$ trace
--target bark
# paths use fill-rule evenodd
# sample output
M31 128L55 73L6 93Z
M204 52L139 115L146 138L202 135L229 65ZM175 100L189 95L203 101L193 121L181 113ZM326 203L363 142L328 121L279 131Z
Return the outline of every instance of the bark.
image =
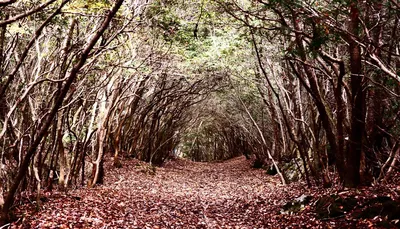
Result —
M360 165L361 155L363 148L363 136L365 128L365 121L364 107L365 101L363 89L363 81L361 58L361 48L352 37L349 44L350 61L351 83L352 100L351 101L352 105L351 126L350 139L349 137L350 145L347 152L346 171L346 175L344 181L344 185L348 187L357 187L360 183ZM348 30L351 34L356 35L358 34L359 26L359 15L358 4L354 3L350 7L350 21Z
M41 201L40 199L41 185L40 170L41 172L39 165L40 158L40 154L38 154L34 157L33 166L33 170L34 176L36 180L37 184L36 189L36 203L38 209L40 206ZM43 147L43 144L42 145Z
M0 187L0 210L1 210L4 204L3 188L1 185Z
M121 163L119 159L120 151L121 151L120 146L121 140L122 130L127 119L127 116L128 112L126 112L126 113L122 118L122 120L117 120L117 129L115 133L115 137L113 142L115 151L114 153L114 157L113 166L118 168L121 167ZM125 104L125 103L121 105L124 106Z
M67 166L66 160L67 160L65 153L65 150L63 142L63 113L64 112L60 111L57 116L58 117L57 124L57 139L56 141L58 146L59 164L60 172L59 179L58 183L61 188L63 188L65 183L65 178Z
M4 66L5 55L4 48L6 37L7 26L5 25L4 25L0 27L0 80L3 79L4 75ZM1 96L0 99L0 119L3 119L6 113L7 107L6 102L6 98L3 96ZM5 18L8 18L8 15L6 15ZM1 88L1 83L0 86Z
M52 146L53 146L51 150L51 157L49 169L50 170L47 177L47 190L51 191L53 187L53 181L55 168L54 164L55 160L57 163L58 159L58 153L56 153L57 147L57 143L56 145L57 139L57 120L54 120L53 123L51 132Z
M94 164L94 173L93 180L89 184L90 188L97 184L102 182L104 172L102 167L103 163L104 152L105 146L108 130L108 124L113 110L117 100L119 96L119 89L122 84L114 82L112 79L110 83L112 85L109 89L111 93L111 97L108 102L105 97L104 106L106 107L100 108L101 119L100 126L97 132L98 146L98 151L97 158ZM107 101L108 105L105 104Z
M7 28L6 27L8 26L4 25L2 26L0 26L0 80L3 76L3 66L5 53L4 52L5 37ZM8 18L7 14L5 17L6 18Z

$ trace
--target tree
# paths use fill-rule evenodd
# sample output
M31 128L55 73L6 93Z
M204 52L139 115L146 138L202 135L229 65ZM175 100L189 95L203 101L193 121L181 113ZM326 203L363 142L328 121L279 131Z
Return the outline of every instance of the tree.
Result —
M282 1L261 1L257 3L248 5L242 5L235 2L219 2L226 12L249 28L254 37L254 47L258 55L261 70L266 65L264 56L262 39L271 40L270 34L278 35L284 41L280 44L285 53L282 57L287 64L276 63L281 66L286 77L293 75L300 80L301 86L311 97L318 114L318 122L310 123L305 120L305 110L301 108L295 110L295 119L309 126L314 126L321 122L325 134L325 138L319 139L321 135L313 128L314 141L307 140L304 130L290 134L291 140L295 142L300 153L306 157L307 150L303 148L305 142L322 144L327 139L329 163L336 165L340 177L345 186L353 187L367 181L369 176L376 173L377 166L372 159L371 149L377 147L368 140L374 135L372 130L365 134L366 122L370 120L368 124L370 131L372 126L383 126L379 120L372 121L367 111L371 111L371 103L375 98L371 96L367 97L368 91L381 91L382 86L386 88L385 92L393 99L391 91L387 86L376 82L373 78L377 69L380 73L380 79L386 78L397 81L398 77L394 72L395 67L391 61L383 63L384 56L377 56L385 45L391 47L389 36L384 36L383 20L387 27L386 32L398 27L397 19L390 13L397 10L397 6L388 1L386 5L379 3L368 3L356 1L345 1L328 3L320 1L310 2L298 1L294 2ZM370 16L372 11L380 15L385 15L384 18ZM393 110L387 113L391 117L396 116L397 110ZM288 92L297 93L296 89L288 87ZM268 86L274 90L274 78ZM364 155L368 155L370 161L366 162ZM264 76L270 78L269 74L264 70ZM318 167L325 167L323 161ZM391 150L384 147L380 151ZM395 129L385 128L389 132ZM322 156L312 155L317 158Z
M1 221L3 222L8 220L10 208L14 200L14 197L19 186L29 166L31 159L46 133L51 124L54 117L61 106L65 97L67 94L72 83L77 76L80 69L82 68L95 45L109 25L112 19L116 14L118 10L121 6L124 0L121 0L116 2L116 3L108 14L97 32L87 44L77 60L77 63L72 67L71 71L67 77L65 82L62 87L59 94L55 99L54 104L40 129L35 139L28 148L26 154L23 159L20 167L12 185L9 190L2 207ZM54 14L58 14L62 7L69 1L64 1Z

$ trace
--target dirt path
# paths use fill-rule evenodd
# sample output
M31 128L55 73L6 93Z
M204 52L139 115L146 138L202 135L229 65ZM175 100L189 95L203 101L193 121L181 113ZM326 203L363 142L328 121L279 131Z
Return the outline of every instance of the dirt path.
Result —
M242 156L222 163L195 163L183 160L168 162L163 168L157 168L155 174L147 165L135 160L125 161L122 169L113 169L107 174L104 185L93 189L82 189L71 191L67 194L53 193L42 205L40 211L31 215L31 209L19 209L18 214L25 217L17 222L13 227L38 228L196 228L244 228L267 227L271 217L270 211L277 206L281 206L282 200L276 199L276 193L278 181L275 177L267 176L263 170L251 169L249 163Z
M371 222L363 220L356 221L351 217L334 218L329 220L317 220L316 215L312 209L319 195L333 193L333 189L306 189L304 183L297 183L286 186L280 185L278 178L266 175L264 170L252 169L249 162L243 156L220 163L195 163L184 160L169 161L163 168L157 168L155 172L145 163L135 160L125 160L121 169L112 168L110 162L106 162L106 177L104 185L91 189L78 189L64 193L60 192L44 193L44 198L39 211L35 210L36 203L23 198L25 204L19 204L15 212L20 219L12 224L10 228L363 228ZM281 214L282 205L303 194L313 196L311 204L303 206L300 212L291 214Z

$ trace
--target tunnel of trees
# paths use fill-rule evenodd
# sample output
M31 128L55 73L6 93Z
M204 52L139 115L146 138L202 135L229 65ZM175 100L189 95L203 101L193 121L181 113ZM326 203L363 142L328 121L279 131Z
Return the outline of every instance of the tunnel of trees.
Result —
M328 187L336 181L349 188L374 182L385 182L398 167L400 148L400 4L397 0L370 1L348 0L327 1L319 0L259 0L255 1L237 0L62 0L0 0L0 205L3 220L7 220L9 211L17 195L25 190L51 189L56 179L59 188L92 187L101 182L104 175L103 162L109 159L118 167L122 157L132 157L158 166L173 157L181 156L196 161L212 161L228 159L243 154L261 164L272 164L281 174L282 183L286 183L285 174L279 167L282 163L298 159L304 178L309 186L314 185Z

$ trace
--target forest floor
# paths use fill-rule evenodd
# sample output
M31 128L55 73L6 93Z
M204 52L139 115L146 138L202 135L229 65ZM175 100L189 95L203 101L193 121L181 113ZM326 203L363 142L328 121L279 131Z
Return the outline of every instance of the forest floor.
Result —
M91 189L78 189L65 192L54 191L50 193L43 193L43 201L38 210L34 201L20 200L22 204L14 209L18 220L10 225L10 228L352 228L365 228L378 227L378 223L384 219L380 216L369 219L355 219L350 213L337 217L318 219L315 207L318 198L326 194L348 195L352 192L361 203L365 196L392 195L396 192L389 188L382 190L374 189L339 191L334 189L306 188L304 183L296 183L286 186L281 185L277 176L266 175L265 170L251 168L251 163L243 157L239 157L220 163L196 163L180 159L168 162L162 167L154 169L143 162L132 159L124 160L122 169L112 168L111 163L106 163L106 176L104 184ZM284 212L283 205L302 195L308 195L312 199L295 212Z

